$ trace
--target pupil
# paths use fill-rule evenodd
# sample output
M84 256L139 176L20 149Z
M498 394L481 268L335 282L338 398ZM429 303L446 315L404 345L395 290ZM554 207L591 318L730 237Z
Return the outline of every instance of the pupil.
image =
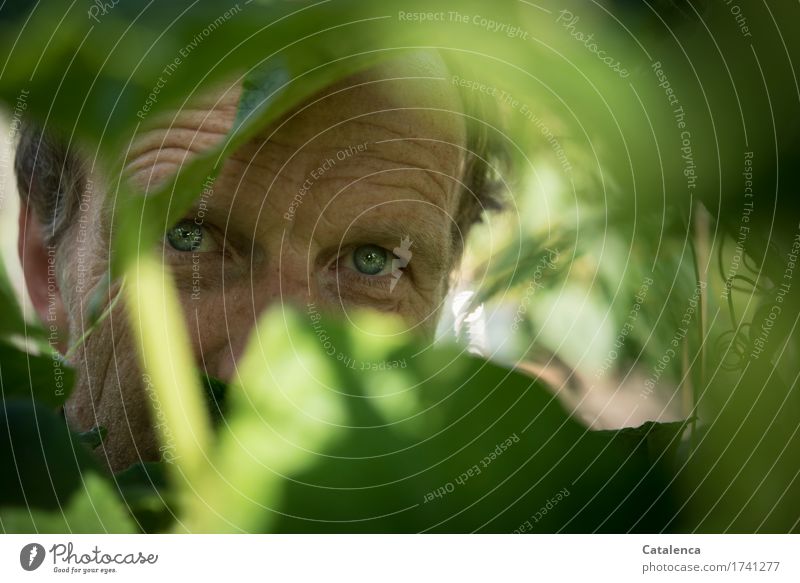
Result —
M202 232L200 227L188 221L181 221L168 232L168 239L171 246L177 250L186 252L193 251L199 248L202 241Z
M368 275L374 275L382 271L386 263L387 253L385 249L374 245L366 245L358 248L354 254L354 263L358 271Z

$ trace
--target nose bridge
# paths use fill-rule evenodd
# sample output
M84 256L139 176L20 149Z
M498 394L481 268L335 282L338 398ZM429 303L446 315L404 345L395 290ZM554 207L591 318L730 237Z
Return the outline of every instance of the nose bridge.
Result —
M268 258L260 267L253 267L251 273L250 302L254 309L255 314L259 315L265 310L277 304L300 306L307 304L309 293L313 293L313 280L313 269L308 267L308 254L300 251L300 247L307 251L307 244L300 244L296 247L290 244L289 239L284 239L279 246L277 240L269 251Z
M279 305L290 305L302 310L309 300L309 290L314 294L313 284L309 288L309 277L304 259L295 257L290 253L285 253L281 261L275 252L263 266L254 268L250 272L249 277L226 289L224 295L226 349L220 363L220 378L229 381L235 368L235 363L242 355L260 317L266 310Z

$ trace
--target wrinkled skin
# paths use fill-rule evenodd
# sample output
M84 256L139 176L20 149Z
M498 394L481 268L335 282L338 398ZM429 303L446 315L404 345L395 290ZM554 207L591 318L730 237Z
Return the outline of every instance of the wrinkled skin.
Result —
M220 176L185 219L202 226L200 246L196 252L176 250L167 236L159 248L175 277L198 365L214 377L230 379L259 313L274 303L290 302L304 306L311 301L324 310L346 311L356 305L399 314L408 326L430 337L448 289L448 278L457 260L453 224L465 162L466 133L459 96L449 86L444 66L432 57L414 56L391 62L342 82L310 100L226 160ZM78 373L78 383L64 411L73 428L84 431L98 424L108 427L108 437L98 452L112 470L120 470L137 461L159 459L159 448L150 420L149 405L124 309L120 301L71 359ZM222 140L235 118L239 86L234 83L201 95L190 107L149 125L136 140L126 158L126 175L144 192L152 190L194 154ZM89 298L107 270L108 219L101 210L102 193L109 181L95 176L94 193L88 213L89 232L73 227L58 249L58 269L65 324L72 343L84 332ZM375 276L359 272L353 258L354 250L367 243L388 249L388 267ZM405 235L411 238L413 255L392 290L392 251ZM85 262L86 278L79 282L78 261ZM310 182L310 187L297 203L298 192Z

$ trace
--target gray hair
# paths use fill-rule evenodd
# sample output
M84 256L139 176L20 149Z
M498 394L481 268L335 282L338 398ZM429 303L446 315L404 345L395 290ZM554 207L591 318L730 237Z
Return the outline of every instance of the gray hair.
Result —
M16 151L15 162L15 171L19 193L44 228L45 243L49 245L58 245L70 227L79 207L81 195L85 187L88 175L82 158L75 148L68 147L64 141L52 132L46 132L37 124L25 121L22 126Z

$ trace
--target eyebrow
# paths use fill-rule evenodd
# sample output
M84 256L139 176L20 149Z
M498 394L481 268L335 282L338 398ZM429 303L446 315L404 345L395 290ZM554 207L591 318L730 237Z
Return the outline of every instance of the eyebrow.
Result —
M449 223L445 223L443 228L442 222L432 219L429 209L422 209L413 215L413 220L400 221L388 214L374 216L370 214L369 219L352 223L347 230L341 245L356 243L370 243L387 245L389 252L395 247L401 246L401 241L406 237L410 237L411 263L421 264L436 273L450 270L454 262L454 255L451 231L448 227ZM224 191L206 198L198 197L185 214L193 219L197 217L204 221L215 223L220 227L234 223L242 217L226 206L233 201L224 196ZM391 186L400 191L390 202L394 203L401 202L434 207L437 212L444 212L421 195L412 187ZM236 229L226 228L222 234L233 244L237 244Z

